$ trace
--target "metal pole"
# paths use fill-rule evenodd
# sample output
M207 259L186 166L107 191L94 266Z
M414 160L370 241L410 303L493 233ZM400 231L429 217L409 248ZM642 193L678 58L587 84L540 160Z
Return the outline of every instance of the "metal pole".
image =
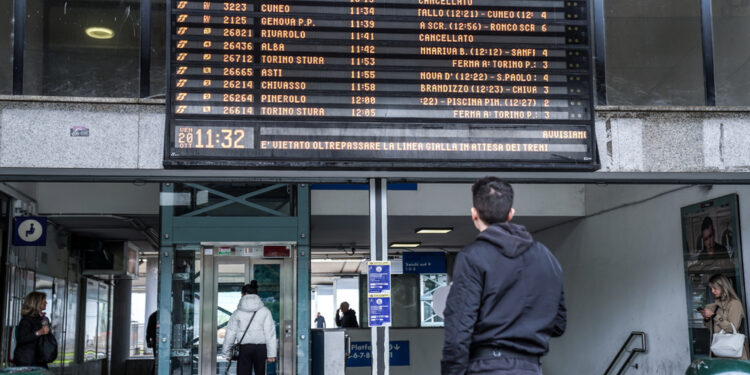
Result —
M297 238L297 314L297 333L298 337L297 341L297 374L306 374L310 373L310 347L311 343L310 336L310 243L310 189L308 184L297 185L297 218L298 222L297 229L298 233Z
M158 352L157 365L157 374L170 374L171 349L172 333L172 283L174 250L172 242L172 224L174 209L172 206L161 206L161 214L162 228L161 245L159 253L158 291L157 338L156 347ZM162 193L170 193L174 192L174 185L171 183L162 184Z
M372 261L387 261L387 179L383 178L379 179L370 179L370 257ZM389 371L388 354L387 349L389 337L388 327L371 327L372 357L372 375L388 375Z
M126 361L129 356L130 335L131 323L130 315L131 309L132 285L132 280L128 279L115 279L113 291L112 323L111 358L111 375L117 375L126 374Z

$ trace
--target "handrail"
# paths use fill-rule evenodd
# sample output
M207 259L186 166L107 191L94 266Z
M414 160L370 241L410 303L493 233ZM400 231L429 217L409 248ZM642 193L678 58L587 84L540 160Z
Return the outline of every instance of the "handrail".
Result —
M618 372L617 371L617 375L621 375L625 370L634 357L639 353L643 353L647 351L646 340L646 334L641 331L632 331L628 337L622 345L616 355L610 363L607 369L605 370L604 375L609 374L612 369L616 366L627 347L635 336L640 336L641 340L641 348L634 348L630 350L630 353Z

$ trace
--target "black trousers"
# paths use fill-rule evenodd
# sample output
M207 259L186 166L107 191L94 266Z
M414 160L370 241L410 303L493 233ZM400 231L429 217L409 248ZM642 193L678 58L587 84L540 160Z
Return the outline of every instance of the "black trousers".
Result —
M252 375L252 371L254 368L255 375L265 375L266 371L267 349L265 344L243 344L238 348L240 349L239 358L237 362L237 375Z
M508 357L503 356L498 358L480 358L471 360L467 374L498 375L542 375L541 367L538 361L531 361L527 359Z

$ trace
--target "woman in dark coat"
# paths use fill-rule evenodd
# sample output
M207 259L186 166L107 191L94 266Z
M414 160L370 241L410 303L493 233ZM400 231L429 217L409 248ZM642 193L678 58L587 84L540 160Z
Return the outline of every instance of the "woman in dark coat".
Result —
M21 312L22 318L16 329L16 346L14 354L14 364L17 366L37 366L47 368L47 363L39 360L36 349L40 337L50 333L50 328L48 319L43 315L47 305L46 298L46 294L41 292L31 292L25 297Z

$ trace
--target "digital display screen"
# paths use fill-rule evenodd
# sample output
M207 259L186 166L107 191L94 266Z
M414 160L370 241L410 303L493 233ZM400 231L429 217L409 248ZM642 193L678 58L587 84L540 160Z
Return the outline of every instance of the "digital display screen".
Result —
M585 1L521 0L306 0L208 1L172 0L168 4L170 46L167 103L167 125L166 166L292 167L409 169L552 168L592 169L594 148L589 2Z

